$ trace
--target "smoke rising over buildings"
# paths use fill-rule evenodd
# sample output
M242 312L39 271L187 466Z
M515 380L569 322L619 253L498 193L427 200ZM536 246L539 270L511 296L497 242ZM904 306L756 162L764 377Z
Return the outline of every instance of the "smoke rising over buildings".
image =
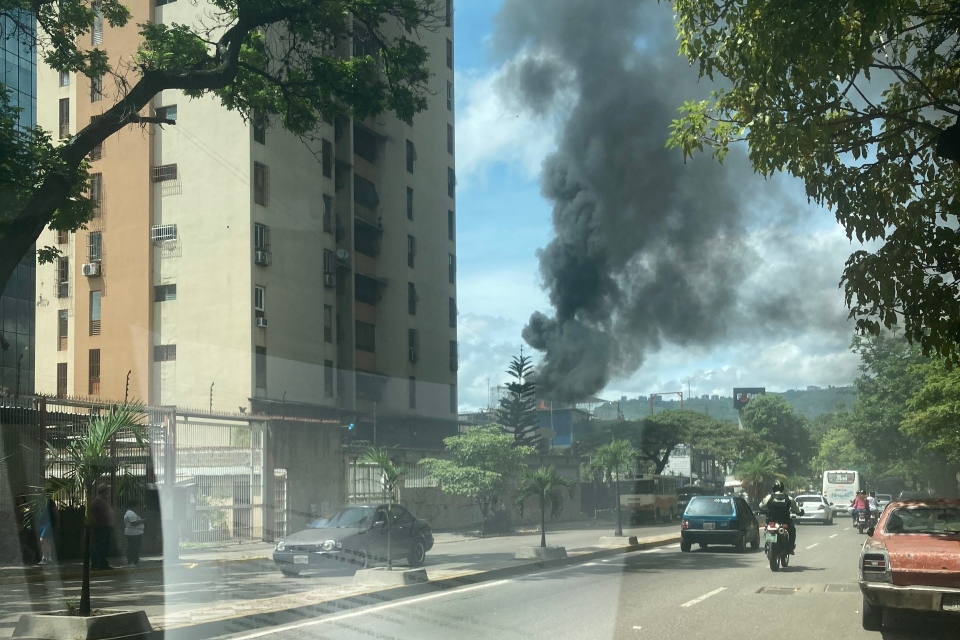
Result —
M542 193L553 205L554 239L538 253L542 280L554 312L534 312L523 332L524 339L543 354L538 382L557 397L574 399L599 392L611 379L629 375L643 365L644 357L668 342L682 346L702 346L763 335L775 335L814 325L829 331L846 331L845 315L832 296L812 295L803 289L803 270L819 268L807 263L798 244L779 229L797 221L797 207L777 186L754 175L743 158L732 154L724 166L705 155L684 163L679 150L665 148L669 127L683 101L704 96L710 88L698 84L696 71L679 57L670 6L650 0L605 0L600 5L580 0L505 0L498 19L496 41L501 53L516 56L500 87L524 108L545 116L560 111L564 120L556 150L544 163L541 178ZM781 264L790 267L756 278L767 267L749 233L764 226L767 238L781 238Z

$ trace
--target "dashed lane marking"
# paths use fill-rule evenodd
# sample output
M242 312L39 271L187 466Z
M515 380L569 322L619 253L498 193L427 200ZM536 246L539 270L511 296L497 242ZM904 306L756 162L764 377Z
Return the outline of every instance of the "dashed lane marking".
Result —
M819 543L814 543L806 547L806 550L809 550L819 545Z
M679 606L682 607L690 607L699 603L711 597L720 593L726 589L726 587L721 587L699 597L689 601Z
M840 534L833 534L828 537L831 538L831 539L836 537Z

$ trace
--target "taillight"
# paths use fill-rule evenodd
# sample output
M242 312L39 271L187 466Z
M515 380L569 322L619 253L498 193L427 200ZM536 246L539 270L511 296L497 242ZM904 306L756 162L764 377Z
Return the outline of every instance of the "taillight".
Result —
M683 519L681 523L681 529L684 530L689 529L690 527L689 521L687 519Z
M881 554L867 553L869 554L864 554L862 561L862 568L864 572L886 572L887 568L887 557Z

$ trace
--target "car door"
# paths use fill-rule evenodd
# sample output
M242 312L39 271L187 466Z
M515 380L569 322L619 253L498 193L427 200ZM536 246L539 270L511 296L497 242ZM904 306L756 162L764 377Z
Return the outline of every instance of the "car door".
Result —
M412 544L412 537L413 529L416 519L407 509L400 505L392 505L391 509L393 521L392 541L396 542L394 549L398 556L401 551L404 557L409 554Z
M745 540L749 541L753 540L755 535L759 536L758 523L749 506L742 498L737 498L737 507L740 514L737 519L742 523L741 527L744 532Z
M386 505L381 505L376 508L373 518L373 524L366 534L366 545L365 549L369 556L379 562L386 561L387 541L387 520Z

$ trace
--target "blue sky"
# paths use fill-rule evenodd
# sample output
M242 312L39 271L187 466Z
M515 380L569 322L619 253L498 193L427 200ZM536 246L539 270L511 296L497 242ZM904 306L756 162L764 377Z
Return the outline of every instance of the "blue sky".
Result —
M519 352L522 342L520 331L534 310L552 313L540 283L536 251L551 240L551 204L540 196L539 167L553 148L559 122L535 119L510 105L510 98L499 93L496 80L509 60L499 59L490 48L500 2L458 0L456 7L456 35L458 198L458 293L461 364L459 379L461 411L487 405L487 387L503 383L509 358ZM814 333L707 349L682 349L669 345L649 357L640 370L626 379L613 381L600 396L614 398L684 388L686 378L709 371L717 372L691 382L692 394L719 393L730 396L732 386L764 386L772 390L846 384L856 375L856 359L848 352L849 337L828 337ZM830 213L807 206L800 183L780 177L800 214L795 233L788 241L810 256L801 267L785 260L779 250L783 242L759 225L751 241L763 257L768 278L801 278L827 306L841 310L843 301L837 283L850 246Z

